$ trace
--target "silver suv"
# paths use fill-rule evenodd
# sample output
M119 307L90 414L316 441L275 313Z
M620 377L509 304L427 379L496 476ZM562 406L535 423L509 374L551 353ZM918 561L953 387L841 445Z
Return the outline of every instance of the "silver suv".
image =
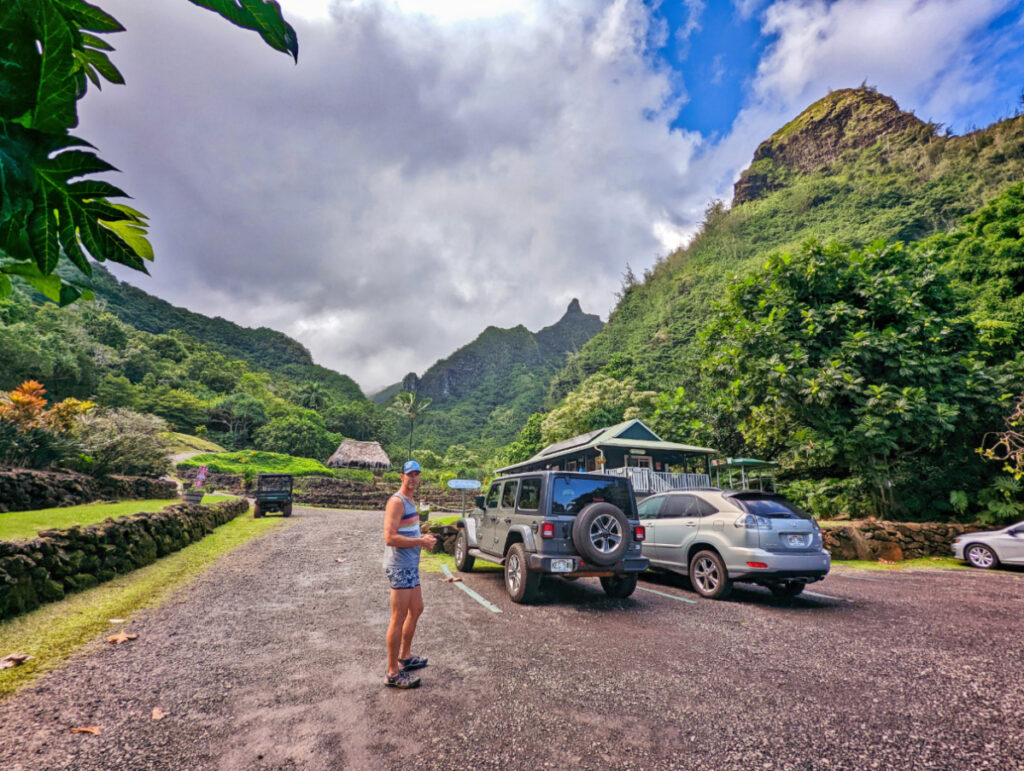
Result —
M807 584L823 579L830 569L830 553L823 548L820 528L813 518L780 495L756 491L735 491L706 489L665 493L648 497L638 505L639 518L647 533L642 549L652 566L689 576L693 589L704 597L720 599L728 595L734 582L750 582L768 587L776 596L792 597L801 593Z
M627 598L636 588L638 574L648 568L648 561L640 551L645 532L637 520L636 505L631 485L626 478L588 473L538 471L495 478L486 496L477 497L477 508L456 523L459 530L454 548L457 570L471 572L476 558L504 565L506 587L513 602L530 602L537 594L544 573L568 578L599 577L604 590L610 597Z

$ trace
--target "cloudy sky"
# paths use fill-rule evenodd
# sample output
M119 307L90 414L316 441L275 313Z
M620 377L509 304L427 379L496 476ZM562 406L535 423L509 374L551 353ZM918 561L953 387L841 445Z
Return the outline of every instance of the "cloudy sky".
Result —
M627 264L638 274L693 235L710 200L731 198L732 184L761 140L829 90L871 83L923 119L941 122L960 134L1018 110L1024 81L1024 0L664 0L280 0L301 41L298 63L186 0L101 0L129 31L110 38L128 85L89 93L78 131L123 171L118 182L151 218L156 259L149 277L118 269L118 276L176 304L248 325L276 328L304 342L319 363L350 374L368 394L451 353L490 325L540 328L556 321L573 297L606 319Z

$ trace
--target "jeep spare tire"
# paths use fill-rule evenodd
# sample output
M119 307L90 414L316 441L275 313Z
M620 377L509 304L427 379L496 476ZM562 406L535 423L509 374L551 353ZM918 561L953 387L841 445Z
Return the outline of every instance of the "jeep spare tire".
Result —
M613 504L605 502L595 502L584 507L577 516L572 526L572 540L578 552L586 561L601 565L611 565L623 558L628 547L630 528L628 520L622 510Z

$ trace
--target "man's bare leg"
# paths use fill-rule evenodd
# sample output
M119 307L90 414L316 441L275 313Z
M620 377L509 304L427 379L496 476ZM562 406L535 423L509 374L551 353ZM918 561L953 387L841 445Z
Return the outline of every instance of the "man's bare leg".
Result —
M411 594L407 607L407 614L402 628L401 639L401 649L399 655L399 659L407 659L411 657L411 647L418 620L424 608L421 587L418 585L407 591Z
M410 605L413 599L413 592L419 592L419 586L414 589L391 589L390 593L392 613L387 633L387 672L389 676L395 676L400 672L401 668L398 662L400 645L402 644L404 635L404 627L408 618ZM422 608L422 601L419 602Z

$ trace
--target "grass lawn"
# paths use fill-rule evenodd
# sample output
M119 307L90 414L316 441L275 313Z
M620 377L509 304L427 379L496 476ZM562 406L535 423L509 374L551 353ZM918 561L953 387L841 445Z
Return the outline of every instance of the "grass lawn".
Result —
M112 634L123 627L130 632L130 624L111 624L110 619L129 619L131 614L141 609L158 605L172 592L186 585L212 564L217 558L250 540L273 529L289 525L290 521L278 518L255 520L250 514L241 516L221 526L206 538L143 568L57 602L45 605L34 611L0 623L0 652L29 654L36 657L20 666L0 671L0 698L7 696L42 673L57 668L76 650L101 634Z
M927 557L907 560L894 563L885 563L874 561L846 560L832 560L832 566L843 566L860 569L881 571L888 570L927 569L970 569L965 563L951 557Z
M441 526L446 525L452 525L461 518L461 514L457 514L453 515L449 515L433 516L429 517L428 524Z
M0 513L0 541L9 541L33 538L39 530L68 528L76 525L87 525L102 521L109 517L115 518L144 511L153 512L181 501L177 498L126 501L113 503L105 502L86 504L76 506L17 512ZM203 503L215 503L233 497L225 495L206 495Z
M167 452L174 454L192 451L220 453L225 451L223 447L208 440L186 434L171 432L160 433L160 437L164 442Z

